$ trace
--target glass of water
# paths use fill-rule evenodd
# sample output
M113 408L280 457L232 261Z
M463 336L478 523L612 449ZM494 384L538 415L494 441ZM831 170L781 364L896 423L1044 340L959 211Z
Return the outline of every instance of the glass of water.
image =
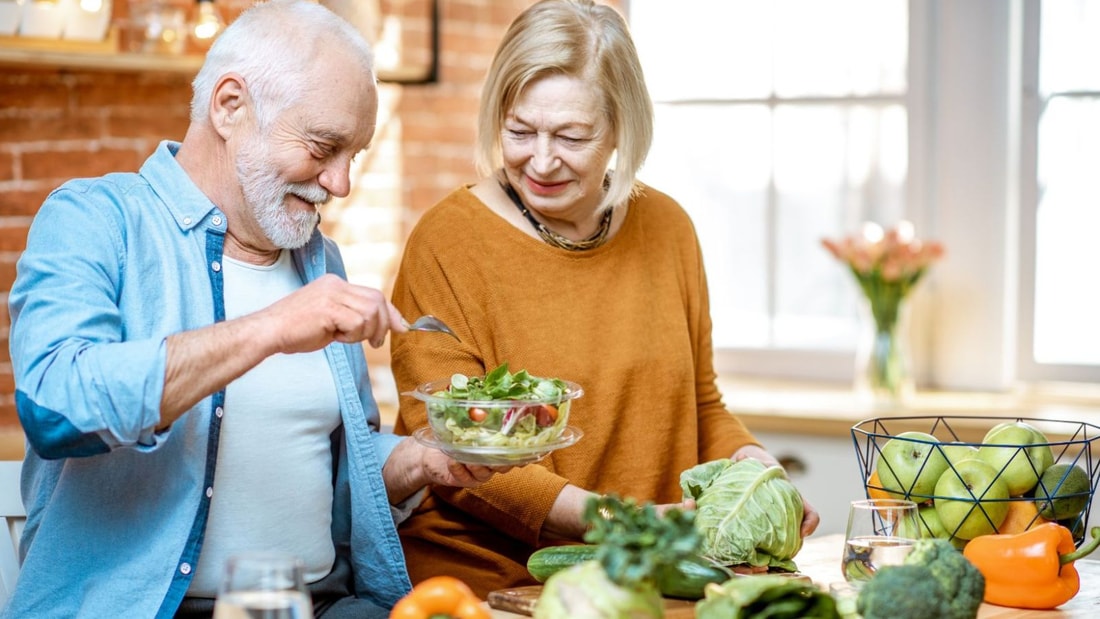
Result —
M215 605L214 619L313 619L313 610L310 596L304 583L302 562L295 557L276 553L250 553L230 557L227 561Z
M918 506L912 501L896 499L870 499L851 502L842 563L843 575L848 582L862 582L870 579L876 569L886 565L901 565L920 535L920 523L918 519Z

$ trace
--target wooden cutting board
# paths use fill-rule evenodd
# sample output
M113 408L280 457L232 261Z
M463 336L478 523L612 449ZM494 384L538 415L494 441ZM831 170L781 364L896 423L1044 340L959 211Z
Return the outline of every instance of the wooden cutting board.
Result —
M536 585L491 591L486 600L490 608L526 616L531 616L536 602L542 590L542 585ZM694 613L695 601L681 600L664 598L665 619L694 619Z

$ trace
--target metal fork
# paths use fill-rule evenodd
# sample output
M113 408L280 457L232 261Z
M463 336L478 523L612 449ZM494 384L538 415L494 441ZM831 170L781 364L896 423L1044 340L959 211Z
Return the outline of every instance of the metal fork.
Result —
M442 332L452 336L457 340L459 340L458 336L444 323L437 318L431 315L426 315L419 318L410 324L406 321L403 321L404 326L411 331L429 331Z

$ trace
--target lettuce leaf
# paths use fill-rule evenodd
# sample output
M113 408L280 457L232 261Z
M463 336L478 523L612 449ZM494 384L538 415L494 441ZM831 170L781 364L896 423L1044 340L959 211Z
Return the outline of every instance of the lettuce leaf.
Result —
M780 466L767 467L753 458L735 462L729 459L721 459L697 465L681 474L680 483L685 499L694 499L697 505L695 525L702 537L701 554L723 565L747 564L759 567L765 566L790 571L798 571L793 558L802 547L800 528L803 516L802 497Z
M696 619L752 619L766 617L770 619L839 619L840 615L831 596L810 583L800 582L782 575L762 575L749 578L734 578L720 585L707 586L705 599L697 603L695 610Z

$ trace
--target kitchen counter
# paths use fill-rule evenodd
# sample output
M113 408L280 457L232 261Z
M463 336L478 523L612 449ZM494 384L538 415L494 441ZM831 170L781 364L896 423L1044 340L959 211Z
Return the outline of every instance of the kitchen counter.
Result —
M1100 561L1085 559L1075 562L1081 577L1081 591L1071 600L1056 610L1042 611L1007 608L983 603L979 610L978 619L1090 619L1100 616ZM827 590L830 584L844 581L840 569L840 560L843 544L843 535L812 536L806 540L802 549L795 559L800 571L811 578L822 589ZM688 603L677 603L666 613L666 619L687 619L694 616ZM523 616L513 613L490 608L493 619L516 619Z

